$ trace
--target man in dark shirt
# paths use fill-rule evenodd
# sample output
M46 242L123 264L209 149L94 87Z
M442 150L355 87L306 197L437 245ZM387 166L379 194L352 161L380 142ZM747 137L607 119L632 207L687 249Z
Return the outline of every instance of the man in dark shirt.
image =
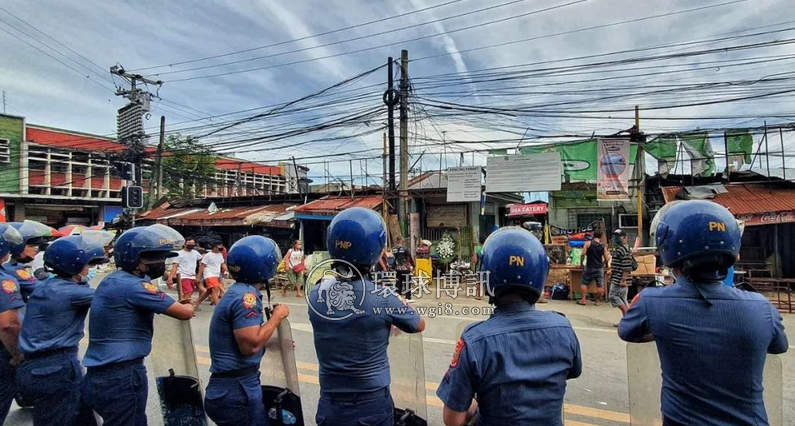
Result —
M601 240L603 233L598 229L593 232L593 240L586 242L583 248L581 262L584 266L581 282L581 298L578 304L583 305L587 305L586 298L589 284L595 280L597 288L596 301L595 303L598 307L601 303L601 299L604 293L604 284L603 280L604 274L604 265L609 263L610 256Z

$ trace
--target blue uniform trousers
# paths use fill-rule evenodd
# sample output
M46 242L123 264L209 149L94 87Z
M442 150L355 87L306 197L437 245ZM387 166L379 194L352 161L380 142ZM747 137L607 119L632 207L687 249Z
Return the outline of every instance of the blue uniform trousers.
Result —
M211 376L205 395L205 410L209 418L219 426L267 426L269 423L262 400L262 391L258 372L240 377L219 377L215 375Z
M0 385L0 412L0 424L4 424L12 402L17 393L16 376L16 368L11 366L10 363L11 356L4 348L0 348Z
M88 405L102 417L104 426L147 426L146 411L148 392L147 372L142 359L132 361L121 362L100 367L89 368L83 383L83 396Z
M391 395L388 387L376 391L357 393L335 393L321 392L316 419L317 426L392 426L394 422L394 407Z
M33 404L33 426L58 425L70 426L71 425L90 426L95 424L93 413L85 404L81 397L81 385L83 378L83 371L75 351L61 351L39 356L31 356L17 369L17 379L20 395Z

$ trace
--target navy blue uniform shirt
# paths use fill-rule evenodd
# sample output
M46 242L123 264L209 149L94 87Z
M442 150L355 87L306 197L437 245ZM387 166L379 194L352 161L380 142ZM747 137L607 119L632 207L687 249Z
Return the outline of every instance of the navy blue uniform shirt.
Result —
M20 293L20 286L17 280L12 276L0 270L0 313L15 309L21 308L25 306ZM0 349L2 349L2 345L0 345Z
M88 284L80 284L58 277L54 277L40 282L29 297L19 342L21 351L26 354L73 347L76 348L84 335L84 325L86 316L93 297L94 290L90 288Z
M636 299L619 325L619 335L625 341L638 342L647 334L654 335L661 362L663 383L661 400L663 415L669 419L682 424L713 425L752 425L767 424L762 385L764 364L767 353L777 354L787 351L788 344L780 314L763 295L724 286L721 282L695 285L678 276L676 284L668 287L646 289Z
M534 305L526 303L517 303L498 308L488 320L471 325L463 333L458 343L451 363L437 390L437 395L449 409L460 412L467 411L476 395L479 408L477 426L495 425L536 425L562 426L562 409L567 379L578 378L583 370L579 342L568 319L557 312L536 310Z
M343 282L334 287L327 282L314 286L309 297L309 316L314 332L314 339L319 365L319 381L322 392L337 393L363 392L374 391L389 386L391 380L387 350L390 332L393 325L406 332L413 333L418 331L420 318L414 309L403 304L390 289L378 288L369 279L364 281Z
M146 277L141 278L125 271L120 270L111 274L102 280L95 292L89 315L89 345L84 358L84 366L93 367L145 357L151 352L154 314L163 314L175 301L164 293Z
M28 264L18 263L15 264L7 263L3 265L3 266L8 274L15 277L20 286L20 292L23 298L23 301L27 301L27 299L34 289L38 282Z
M219 303L214 312L210 323L209 340L211 363L210 371L214 373L231 371L259 365L265 351L264 347L256 354L249 356L241 355L234 333L235 330L255 326L261 326L263 322L263 311L262 296L258 289L248 284L237 282L231 286Z

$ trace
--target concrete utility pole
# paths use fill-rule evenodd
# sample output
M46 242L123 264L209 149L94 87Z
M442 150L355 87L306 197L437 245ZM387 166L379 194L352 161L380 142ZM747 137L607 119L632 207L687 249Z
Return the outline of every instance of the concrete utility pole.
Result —
M6 92L4 89L2 92L3 110L4 115L6 112L7 101L6 100Z
M635 105L635 126L639 136L638 143L636 166L639 168L639 180L637 188L637 218L638 224L637 229L638 237L640 241L640 246L643 246L643 198L645 190L645 159L642 134L640 128L640 123L639 106Z
M149 209L151 209L156 201L164 194L163 187L162 189L163 183L162 156L163 155L165 138L165 116L161 116L160 123L160 131L158 147L156 153L156 160L155 169L151 179L150 178L149 193L150 194L149 201ZM152 183L156 178L156 190L153 197L152 195Z
M408 92L409 88L408 73L408 66L409 62L407 50L401 50L401 65L400 69L401 73L400 84L399 88L400 92L400 185L399 208L398 212L399 218L404 227L407 219L408 183Z

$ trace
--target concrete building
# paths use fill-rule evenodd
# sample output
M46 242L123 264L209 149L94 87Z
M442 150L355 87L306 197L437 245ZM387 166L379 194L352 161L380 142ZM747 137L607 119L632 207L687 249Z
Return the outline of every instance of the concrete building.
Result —
M24 117L0 114L0 221L36 220L58 227L68 224L96 224L100 222L110 222L121 213L121 189L130 182L123 179L114 157L124 151L126 147L112 138L27 123ZM205 184L202 193L208 198L282 194L288 192L289 183L283 172L283 168L231 158L217 158L215 178ZM146 153L152 156L156 148L146 147ZM142 185L147 190L148 183L145 179Z

